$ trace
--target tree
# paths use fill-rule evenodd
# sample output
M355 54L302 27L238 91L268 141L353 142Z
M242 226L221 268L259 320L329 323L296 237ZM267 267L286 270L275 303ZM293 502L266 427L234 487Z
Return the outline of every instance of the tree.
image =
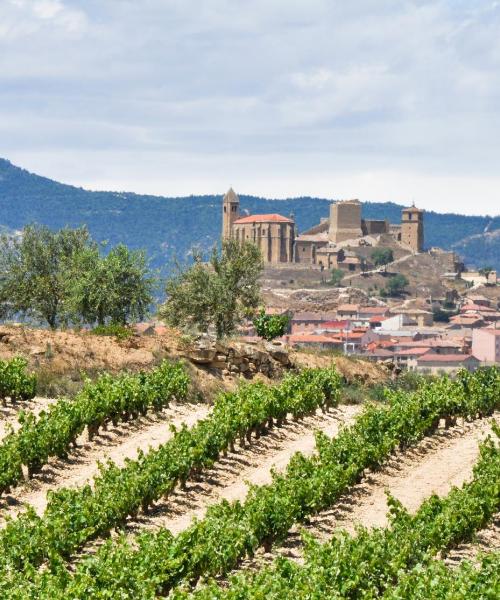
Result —
M287 315L267 315L263 309L253 321L253 324L258 335L263 338L269 341L284 335L288 328L290 321L290 317Z
M172 326L195 327L205 333L213 325L218 339L231 334L244 317L251 317L260 303L260 286L258 281L263 269L262 257L257 246L249 242L239 243L236 239L223 240L221 250L214 248L208 263L203 263L201 253L194 253L194 264L187 268L177 267L178 271L166 284L167 301L159 311L159 316Z
M401 274L397 274L390 277L387 283L386 287L386 291L387 295L392 296L396 296L400 295L409 284L408 278Z
M331 274L330 279L327 283L332 286L336 287L340 287L342 280L343 279L345 274L343 270L341 269L336 268L331 271L330 276Z
M389 263L393 262L394 258L392 249L388 248L377 248L372 251L371 257L375 266L385 266Z
M67 317L65 302L66 298L67 279L65 269L75 255L91 244L89 233L85 227L75 229L65 228L55 232L44 226L36 225L25 226L20 237L4 236L0 239L0 301L3 316L19 314L44 321L53 329Z
M86 323L104 325L107 321L122 325L145 318L153 300L152 293L156 282L148 268L145 254L141 251L132 251L122 244L112 248L106 256L102 257L96 244L86 248L74 257L68 269L69 276L67 290L69 311L74 321L81 320Z

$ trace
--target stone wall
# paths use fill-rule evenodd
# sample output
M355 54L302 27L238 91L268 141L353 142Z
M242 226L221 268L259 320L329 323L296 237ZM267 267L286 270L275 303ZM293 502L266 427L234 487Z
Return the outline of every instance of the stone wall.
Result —
M259 373L271 378L280 376L283 371L292 367L287 348L281 342L271 343L261 343L255 344L251 343L235 342L228 343L216 342L209 338L199 338L184 354L185 358L196 364L211 370L220 372L222 376L227 377L242 376L249 379Z

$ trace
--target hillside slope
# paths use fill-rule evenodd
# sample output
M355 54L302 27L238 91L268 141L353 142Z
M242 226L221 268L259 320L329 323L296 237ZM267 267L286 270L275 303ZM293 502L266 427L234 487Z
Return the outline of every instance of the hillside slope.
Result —
M0 158L0 224L16 230L31 222L43 223L53 228L86 224L96 240L108 240L111 245L122 242L133 248L146 248L153 266L167 273L174 255L183 260L195 244L207 250L218 240L221 224L220 206L221 195L192 196L180 198L170 198L121 192L93 192L47 179L15 166L6 160ZM492 218L428 212L426 216L426 245L449 249L454 245L463 252L467 262L484 264L492 254L477 255L481 247L465 244L462 249L459 242L464 238L480 234L489 226L489 231L500 230L500 217ZM307 229L329 214L329 200L307 197L277 200L240 195L242 207L250 212L279 212L286 215L294 213L300 231ZM399 223L401 206L393 203L377 203L365 202L363 206L363 215L368 218L387 218L392 222ZM493 255L498 256L499 239L495 237ZM497 259L493 265L500 269L500 265Z

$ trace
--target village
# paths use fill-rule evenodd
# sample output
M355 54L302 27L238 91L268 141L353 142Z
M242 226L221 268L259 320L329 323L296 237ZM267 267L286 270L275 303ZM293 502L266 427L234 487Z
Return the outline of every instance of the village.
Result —
M500 364L500 315L497 276L494 270L470 271L455 253L436 248L424 249L424 211L415 207L403 208L401 224L392 224L385 220L362 219L362 203L357 200L338 201L331 204L330 215L313 228L299 235L292 215L285 217L278 214L241 216L239 197L231 188L223 199L223 220L222 237L254 242L261 250L266 268L264 293L267 314L286 315L289 323L287 332L280 340L287 347L321 351L332 351L388 364L396 368L427 374L455 373L462 368L473 371L479 367ZM381 293L383 282L402 275L408 287L394 294ZM322 291L329 272L339 272L335 293ZM256 341L255 331L249 321L240 331L245 341ZM377 256L376 249L388 251L389 257L382 266L369 258ZM301 279L309 288L302 290L309 298L298 303L293 299L301 294L296 285Z

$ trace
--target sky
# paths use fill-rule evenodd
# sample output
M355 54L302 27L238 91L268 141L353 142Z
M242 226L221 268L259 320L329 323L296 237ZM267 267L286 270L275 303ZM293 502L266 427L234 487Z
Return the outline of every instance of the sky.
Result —
M277 198L303 195L411 204L443 212L492 215L500 213L500 1L477 0L0 0L0 156L36 173L82 187L174 196L223 192L232 185L238 193Z

